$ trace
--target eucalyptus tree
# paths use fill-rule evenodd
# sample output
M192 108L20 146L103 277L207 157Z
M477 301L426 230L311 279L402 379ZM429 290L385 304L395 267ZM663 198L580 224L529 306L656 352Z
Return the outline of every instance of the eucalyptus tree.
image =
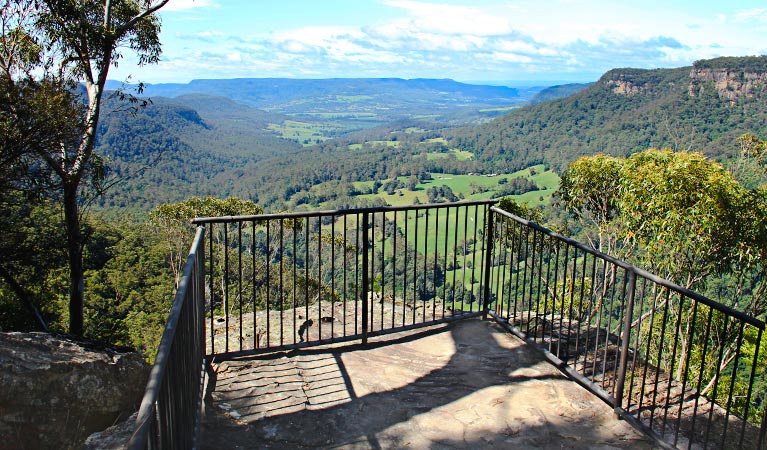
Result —
M140 65L158 62L161 51L159 36L160 21L156 12L170 0L0 0L2 36L0 43L0 71L10 113L5 119L10 128L17 127L20 135L31 129L46 139L31 140L29 149L37 161L30 163L43 165L51 174L54 184L50 186L62 203L67 242L69 273L69 332L76 335L83 334L84 285L83 272L83 237L81 229L81 203L86 186L99 190L105 171L103 160L94 151L97 128L109 70L119 62L126 50L136 53ZM17 120L15 114L25 108L33 111L26 122ZM84 94L78 93L80 86L84 87Z

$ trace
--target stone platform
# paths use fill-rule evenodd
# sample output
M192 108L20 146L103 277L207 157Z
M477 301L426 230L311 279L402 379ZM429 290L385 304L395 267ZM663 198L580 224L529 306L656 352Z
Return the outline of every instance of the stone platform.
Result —
M202 434L202 449L391 449L395 448L426 449L502 448L517 449L654 449L650 440L623 421L618 420L609 406L580 386L567 378L538 352L490 321L469 319L438 326L371 339L367 346L345 345L271 354L216 363L210 383Z

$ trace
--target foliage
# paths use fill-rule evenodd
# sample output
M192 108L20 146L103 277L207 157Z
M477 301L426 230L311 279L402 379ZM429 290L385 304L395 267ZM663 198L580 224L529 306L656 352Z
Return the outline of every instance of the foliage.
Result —
M98 194L105 172L102 159L93 153L104 88L110 67L118 62L125 47L136 53L140 64L158 62L160 53L159 19L153 14L169 0L156 2L127 0L98 2L72 0L7 0L2 2L2 36L0 43L4 56L0 59L4 87L12 102L24 105L21 111L33 111L34 125L50 135L49 139L33 142L32 149L36 160L49 169L57 181L63 207L69 265L69 307L70 333L82 336L84 291L83 268L83 244L80 203L87 190L83 180L89 173L92 181L91 186ZM75 91L79 81L84 84L85 98L81 98ZM12 127L24 126L27 122L12 120ZM35 95L18 95L29 90ZM27 130L21 129L18 134L24 135Z

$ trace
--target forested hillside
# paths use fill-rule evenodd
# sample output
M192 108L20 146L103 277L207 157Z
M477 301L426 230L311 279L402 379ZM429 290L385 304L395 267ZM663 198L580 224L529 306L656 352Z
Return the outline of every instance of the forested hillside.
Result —
M503 117L479 126L464 127L449 134L449 143L457 148L474 152L478 160L497 171L514 170L544 162L560 173L569 162L582 155L601 153L623 156L652 147L697 150L717 159L727 159L736 149L736 138L747 131L762 135L767 131L767 98L765 94L767 74L767 57L743 57L699 61L692 67L650 70L630 69L614 69L603 75L597 83L569 97L516 110Z
M452 128L430 120L402 119L353 132L327 121L295 117L315 107L319 97L313 97L307 106L292 103L290 116L251 108L226 98L199 94L153 99L154 104L132 116L125 112L105 115L98 150L111 159L111 166L117 175L132 174L151 164L156 168L115 188L102 201L103 206L132 206L145 210L164 201L178 201L190 195L237 195L252 199L268 209L295 206L294 194L305 200L310 191L314 206L346 194L349 182L372 181L429 172L461 174L474 173L511 173L541 163L559 173L578 156L600 153L623 156L652 147L699 151L724 163L737 151L736 138L744 133L767 134L766 56L699 61L692 67L653 70L613 69L592 85L559 86L540 93L542 98L578 91L567 97L519 108L489 122ZM315 84L297 83L298 89L290 94L284 85L276 92L259 97L262 103L285 101L301 93L317 95ZM212 83L226 94L248 80L227 82ZM161 92L176 94L197 83L164 88ZM368 86L398 85L402 80L374 80ZM413 95L413 101L426 105L429 94ZM435 81L423 81L423 89L433 89ZM454 82L442 81L436 85L457 86ZM360 89L358 80L346 87ZM479 95L478 87L472 87L471 95ZM335 80L338 90L342 80ZM439 103L430 106L438 111ZM320 192L314 187L323 184Z
M270 124L283 123L287 117L252 109L220 97L198 96L184 96L176 99L154 98L152 104L134 111L113 108L104 115L100 121L97 151L106 159L113 181L118 181L98 202L106 208L130 208L144 211L163 203L180 201L194 195L239 196L250 197L253 190L235 180L252 171L259 160L301 148L298 143L278 136L268 128Z

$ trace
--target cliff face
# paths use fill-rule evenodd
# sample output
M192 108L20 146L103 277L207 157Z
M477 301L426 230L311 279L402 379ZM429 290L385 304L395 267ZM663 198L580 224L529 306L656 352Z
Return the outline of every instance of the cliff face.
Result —
M600 81L611 90L613 94L624 96L649 95L658 97L675 93L686 94L691 97L699 97L705 93L715 92L719 99L730 105L734 105L740 100L758 98L767 91L767 56L755 57L723 58L698 61L691 68L646 70L638 69L615 69L606 73Z
M728 101L733 105L741 98L752 98L763 93L767 87L767 70L759 72L749 72L737 69L723 68L699 68L693 67L690 73L689 95L694 97L703 94L711 82L719 97Z

